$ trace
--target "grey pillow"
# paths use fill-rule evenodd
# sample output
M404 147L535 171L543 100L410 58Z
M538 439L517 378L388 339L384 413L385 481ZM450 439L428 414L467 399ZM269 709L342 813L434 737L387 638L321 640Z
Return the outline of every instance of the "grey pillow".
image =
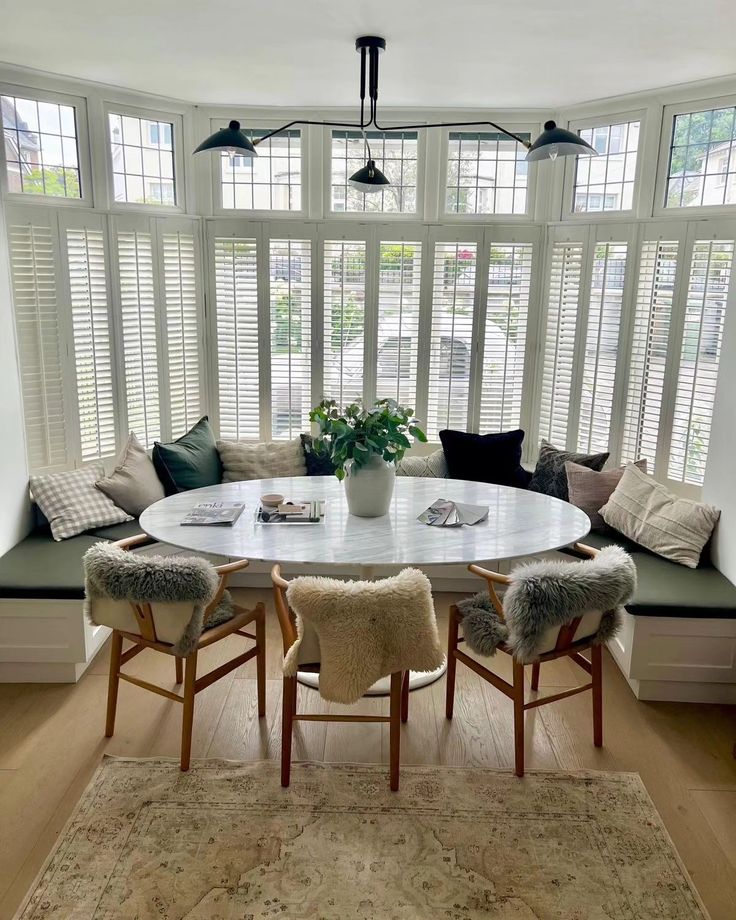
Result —
M443 448L439 449L426 456L404 456L397 466L396 472L398 476L406 476L432 478L447 478L448 470Z
M615 469L599 472L569 461L565 465L570 503L584 511L590 519L592 531L609 532L613 530L607 525L599 513L600 509L605 505L624 474L625 466ZM633 464L646 473L647 471L647 459L642 459Z
M530 482L528 486L529 490L539 492L565 501L569 500L567 477L565 466L566 462L572 462L596 471L601 471L610 455L608 452L590 455L559 450L546 440L542 439L538 461Z
M112 474L95 482L96 487L130 515L137 517L149 506L164 497L165 492L152 461L134 433L130 432L128 441L120 457L118 465Z

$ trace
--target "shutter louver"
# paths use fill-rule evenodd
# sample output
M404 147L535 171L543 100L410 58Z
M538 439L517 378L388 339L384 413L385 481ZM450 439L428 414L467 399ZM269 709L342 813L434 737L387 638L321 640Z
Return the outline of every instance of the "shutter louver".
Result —
M669 479L702 486L710 438L711 424L734 250L734 240L695 240L693 247L673 419L668 473Z
M531 281L533 246L529 244L494 244L491 248L490 256L484 342L479 424L481 432L495 432L518 428L520 424L528 316Z
M64 399L53 236L50 228L29 223L9 226L10 262L27 448L30 471L35 473L64 468L68 465L66 417Z
M378 320L378 340L376 393L377 399L391 398L403 405L413 408L416 402L416 390L421 269L421 242L381 242L379 249Z
M477 262L477 243L437 242L435 246L432 305L432 325L429 364L429 377L427 433L430 438L436 439L440 430L447 428L467 430L469 386L475 301L475 285Z
M643 242L641 253L638 286L635 305L621 460L625 463L642 458L648 460L648 473L654 473L665 382L665 375L679 246L677 242L652 240Z
M194 236L188 233L177 232L162 234L165 310L167 369L170 429L171 437L181 437L201 416L199 340L199 318L196 276L196 258Z
M150 233L134 231L119 231L117 237L125 386L128 428L133 431L144 446L149 449L161 435L160 420L159 379L152 239Z
M255 239L235 238L215 238L215 275L218 382L220 432L222 438L249 439L258 440L260 435L259 362L257 269L257 248Z
M325 241L324 247L324 393L326 398L334 399L341 405L363 397L364 334L366 275L366 244L361 241Z
M584 453L608 451L609 447L617 364L627 253L627 243L595 243L585 345L585 356L583 365L577 449Z
M270 293L272 437L276 439L297 437L299 433L310 430L309 413L311 405L311 242L307 240L290 240L270 240Z
M571 409L577 320L580 297L583 251L583 245L579 242L556 242L552 246L547 319L544 343L544 358L540 415L540 434L559 448L566 448L568 437L568 416Z
M107 283L103 231L87 228L67 228L67 251L75 361L81 454L82 461L113 455L116 444L109 311L109 297Z

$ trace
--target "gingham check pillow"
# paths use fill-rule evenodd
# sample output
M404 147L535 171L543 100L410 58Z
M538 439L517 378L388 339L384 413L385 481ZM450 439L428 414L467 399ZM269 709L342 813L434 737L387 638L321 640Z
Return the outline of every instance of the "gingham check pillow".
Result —
M92 528L127 522L134 519L115 504L95 486L95 482L105 476L104 465L100 461L78 470L30 477L30 487L33 498L49 522L54 540L59 541L79 534Z

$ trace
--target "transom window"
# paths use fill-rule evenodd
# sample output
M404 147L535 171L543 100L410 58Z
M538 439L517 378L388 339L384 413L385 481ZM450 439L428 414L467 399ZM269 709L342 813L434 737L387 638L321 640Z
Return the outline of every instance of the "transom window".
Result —
M632 210L640 129L639 120L580 129L579 136L597 150L598 157L577 157L575 174L573 211L578 212L619 211Z
M675 115L671 142L666 199L666 207L689 207L736 204L736 106L722 108Z
M446 207L447 213L475 214L525 214L527 210L528 165L525 159L526 151L521 145L497 132L474 133L460 132L450 132L448 146ZM529 139L530 134L520 134L524 139Z
M116 202L165 206L176 206L174 167L173 123L110 112L108 116L109 123L114 196Z
M81 194L76 115L74 106L6 95L1 95L0 100L2 115L8 188L9 192L79 199Z
M348 181L353 174L366 165L367 153L363 134L358 131L333 131L331 151L331 208L337 212L382 212L415 213L417 209L418 136L416 132L396 132L388 133L372 131L366 132L372 156L378 169L384 173L390 184L382 193L365 194L349 186Z
M223 209L300 211L302 207L301 186L301 131L295 130L284 132L258 144L256 158L222 152L220 166L222 205ZM255 141L268 133L267 128L248 133Z

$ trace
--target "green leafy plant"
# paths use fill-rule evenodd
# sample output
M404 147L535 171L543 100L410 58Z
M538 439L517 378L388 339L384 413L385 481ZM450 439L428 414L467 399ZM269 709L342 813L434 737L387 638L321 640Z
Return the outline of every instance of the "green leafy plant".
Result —
M428 440L413 414L413 409L400 406L394 399L384 399L376 402L372 408L366 408L358 401L341 408L335 400L324 400L310 412L310 420L319 426L319 434L312 440L312 449L317 455L329 457L335 467L335 474L339 480L345 479L345 465L351 460L357 469L365 466L372 456L379 456L388 462L398 462L411 445L410 436L424 443Z

